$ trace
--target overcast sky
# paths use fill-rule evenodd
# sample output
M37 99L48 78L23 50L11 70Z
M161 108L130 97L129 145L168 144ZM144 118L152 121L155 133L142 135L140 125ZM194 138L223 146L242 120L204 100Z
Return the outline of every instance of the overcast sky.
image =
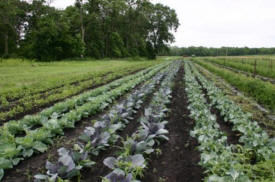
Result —
M233 46L244 47L242 46L255 47L275 47L275 0L152 0L153 2L168 5L176 10L181 25L176 33L175 32L176 41L173 45L180 46L205 46L210 47ZM58 8L63 8L74 3L74 0L55 0L53 5Z

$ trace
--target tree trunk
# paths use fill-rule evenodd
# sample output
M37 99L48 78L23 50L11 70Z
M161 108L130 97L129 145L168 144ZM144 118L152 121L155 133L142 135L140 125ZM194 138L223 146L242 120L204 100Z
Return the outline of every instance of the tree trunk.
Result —
M83 20L83 1L81 0L80 14L81 24L81 38L84 45L85 47L85 32ZM83 56L85 55L81 54L81 58L85 57Z
M9 38L8 34L5 34L5 38L4 36L5 40L5 54L3 55L8 56L9 55L9 51L8 38Z

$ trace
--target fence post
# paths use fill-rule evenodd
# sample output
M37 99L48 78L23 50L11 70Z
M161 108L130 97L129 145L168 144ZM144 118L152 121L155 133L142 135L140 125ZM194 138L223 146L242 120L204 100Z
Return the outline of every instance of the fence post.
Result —
M272 68L273 70L272 66L273 67L272 61L273 61L271 57L270 60L270 69L272 73Z
M255 59L254 64L254 73L253 77L255 78L257 73L257 59Z

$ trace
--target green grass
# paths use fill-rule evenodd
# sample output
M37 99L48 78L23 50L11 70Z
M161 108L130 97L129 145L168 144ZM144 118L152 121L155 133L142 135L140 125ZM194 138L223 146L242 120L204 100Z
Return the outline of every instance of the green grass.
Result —
M82 92L95 86L104 84L110 81L134 72L161 63L168 58L160 58L160 59L152 61L140 59L136 60L132 59L126 60L97 60L75 61L77 60L43 63L45 62L33 62L28 60L22 61L18 59L11 59L3 60L0 64L0 121L5 121L25 113L31 111L35 108L45 107L54 103Z
M254 73L254 69L255 59L256 61L256 74L266 77L273 78L275 78L275 56L240 56L232 57L234 56L231 56L227 57L207 57L201 58L203 57L193 58L196 60L202 60L233 68L243 71L251 73Z
M4 92L19 88L30 87L37 87L41 86L44 87L49 83L57 83L55 84L63 83L67 81L76 80L80 79L92 74L105 73L112 71L116 71L121 69L143 65L146 67L157 63L157 61L126 61L122 60L100 61L69 61L45 63L36 63L28 61L23 61L12 59L4 60L0 65L0 94Z
M197 63L211 72L221 77L225 80L232 85L237 88L245 94L255 99L258 103L263 105L274 112L275 110L275 85L268 82L265 82L259 79L245 76L244 75L235 73L226 69L220 68L210 63L203 61L196 61L196 64Z

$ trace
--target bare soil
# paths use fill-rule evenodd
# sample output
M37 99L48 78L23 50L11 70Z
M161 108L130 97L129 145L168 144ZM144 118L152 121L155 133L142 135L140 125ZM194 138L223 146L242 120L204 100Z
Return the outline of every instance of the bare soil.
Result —
M172 97L172 102L170 105L171 110L168 118L167 119L169 122L166 128L170 131L168 136L170 140L167 142L162 143L159 147L163 153L159 156L152 156L148 166L148 170L146 170L144 178L142 178L142 181L149 182L198 182L203 180L203 169L199 165L200 157L200 153L195 149L198 145L197 141L189 135L190 132L193 128L195 123L196 122L189 117L190 112L187 108L188 104L186 93L184 89L185 87L183 80L184 73L184 69L182 67L178 74L175 82L175 86L173 90Z

